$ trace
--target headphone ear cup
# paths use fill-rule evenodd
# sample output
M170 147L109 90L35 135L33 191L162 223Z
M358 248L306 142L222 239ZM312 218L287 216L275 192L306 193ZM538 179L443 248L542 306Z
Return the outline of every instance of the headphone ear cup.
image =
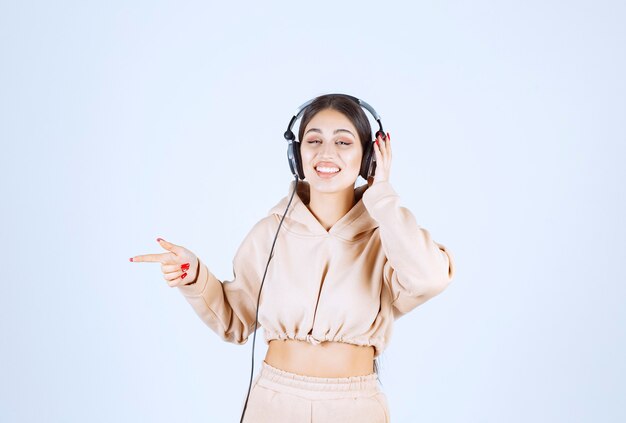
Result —
M364 152L361 167L360 175L363 179L367 181L368 177L373 174L373 170L372 165L376 166L375 165L374 159L374 154L373 143L368 143Z
M288 145L288 149L287 153L289 166L292 174L295 176L297 175L300 180L304 179L301 162L300 148L300 143L294 141L290 141Z
M304 180L305 178L302 165L301 151L300 149L301 143L299 142L295 142L293 143L294 153L293 155L294 159L294 165L300 179L300 180Z

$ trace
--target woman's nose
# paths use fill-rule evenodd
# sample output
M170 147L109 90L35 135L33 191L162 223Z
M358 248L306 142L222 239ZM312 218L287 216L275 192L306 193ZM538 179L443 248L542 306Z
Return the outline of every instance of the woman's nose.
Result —
M335 156L336 148L335 144L332 142L324 142L322 148L322 155L326 157L331 157Z

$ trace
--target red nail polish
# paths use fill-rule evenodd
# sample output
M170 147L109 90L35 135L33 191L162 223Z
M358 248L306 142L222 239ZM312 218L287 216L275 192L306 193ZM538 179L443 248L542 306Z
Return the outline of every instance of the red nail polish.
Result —
M131 262L133 262L133 258L131 256L130 261Z
M187 275L187 273L184 273L181 275L181 279L184 279Z
M190 264L188 263L184 263L186 264L181 265L181 269L183 272L187 272L185 271L189 270Z
M157 238L157 242L160 242L162 239L163 238Z

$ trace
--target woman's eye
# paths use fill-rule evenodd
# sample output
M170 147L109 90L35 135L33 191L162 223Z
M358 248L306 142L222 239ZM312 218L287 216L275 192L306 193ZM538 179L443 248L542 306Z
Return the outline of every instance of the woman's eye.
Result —
M341 141L337 141L338 144L342 144L347 146L352 144L351 142ZM317 143L321 143L321 141L316 139L317 140L309 140L306 142L310 144Z

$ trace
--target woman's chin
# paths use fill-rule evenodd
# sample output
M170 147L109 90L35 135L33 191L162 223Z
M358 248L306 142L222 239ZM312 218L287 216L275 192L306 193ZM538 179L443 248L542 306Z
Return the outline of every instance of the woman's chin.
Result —
M316 175L310 176L305 177L311 188L318 192L329 193L338 192L343 191L349 188L354 188L356 178L345 177L348 175L338 175L332 178L321 178Z

